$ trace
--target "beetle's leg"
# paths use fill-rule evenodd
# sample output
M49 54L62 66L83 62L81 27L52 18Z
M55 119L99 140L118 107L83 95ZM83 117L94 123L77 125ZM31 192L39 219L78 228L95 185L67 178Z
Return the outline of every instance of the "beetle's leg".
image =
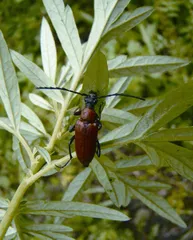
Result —
M98 138L96 142L97 144L96 153L99 158L101 154L100 142L99 144Z
M69 145L69 150L70 160L73 158L71 152L71 145L75 138L75 134L74 136L72 136L69 142L68 147Z
M69 132L73 132L75 129L75 125L73 125L69 127Z
M72 158L71 149L71 145L75 138L75 136L72 136L69 142L68 147L69 145L69 150L70 160L62 166L56 165L54 165L58 168L64 168L70 161L73 157Z
M74 111L74 115L77 116L81 115L81 110L82 109L78 108Z
M99 131L102 127L102 124L100 120L99 119L98 117L96 121L98 129Z

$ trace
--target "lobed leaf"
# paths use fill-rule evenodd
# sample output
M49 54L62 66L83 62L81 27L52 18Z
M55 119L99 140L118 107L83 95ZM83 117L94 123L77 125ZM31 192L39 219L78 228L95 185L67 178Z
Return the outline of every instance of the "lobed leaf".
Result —
M0 30L0 87L0 96L4 105L6 112L12 126L16 131L19 129L21 113L20 96L18 82L13 64L12 63L9 51L6 43L3 36L2 32Z
M34 111L29 108L26 104L22 103L21 107L22 107L21 113L23 117L24 117L28 120L30 124L36 128L42 133L46 136L48 135L41 121Z
M105 30L107 31L111 25L120 15L124 10L124 8L128 5L129 1L130 0L114 0L110 1L106 0L95 0L94 3L94 21L92 27L86 47L84 57L84 62L87 62L95 51L99 45L102 36Z
M95 159L94 158L90 164L90 166L95 174L98 180L105 190L106 192L109 196L112 201L116 206L120 206L119 203L119 197L113 186L111 181L110 180L110 176L109 178L108 172L106 168L100 164L100 162Z
M92 204L76 202L60 201L49 201L51 202L45 201L28 201L28 202L22 205L21 204L20 211L22 213L29 214L57 216L67 218L75 216L83 216L95 218L99 218L112 220L123 221L128 221L129 219L126 215L118 211L108 208Z
M164 141L193 141L193 127L188 127L184 128L168 129L161 130L157 132L152 133L146 136L145 137L143 141L163 142Z
M75 73L81 68L82 56L82 48L78 32L73 15L71 8L68 6L65 7L63 1L61 0L43 0L44 5L50 18L55 29L57 33L58 37L65 52Z
M37 66L37 65L30 61L20 54L12 50L11 53L12 58L15 64L24 75L37 87L48 87L52 86L54 87L53 81L44 73L42 69ZM41 90L44 94L56 101L60 103L63 103L63 97L60 91L46 90L48 89L44 90Z
M130 187L129 187L132 194L139 199L146 205L158 214L163 217L180 226L181 227L186 228L186 224L185 223L179 216L175 211L168 203L165 199L151 192L147 191L143 189L137 189Z
M29 124L25 122L21 122L20 129L21 133L26 139L26 140L30 142L43 136L40 132L35 129L37 128L35 128Z
M138 24L145 19L150 16L153 11L153 8L151 7L141 7L136 9L131 13L125 12L127 13L122 14L120 18L109 28L111 29L106 29L106 31L104 31L101 41L102 45L103 44L107 42L125 32L128 31L134 27Z
M114 85L113 85L108 94L113 94L117 92L119 93L123 93L128 87L131 82L132 79L129 77L123 77L119 79L118 79ZM111 108L115 107L120 100L122 98L120 98L116 96L112 97L106 98L106 107L111 107Z
M193 156L193 151L176 145L168 142L147 142L149 143L144 143L148 146L152 147L166 162L169 166L181 175L192 181L193 181L193 164L192 160Z
M123 176L119 174L118 173L119 178L126 184L127 184L132 187L137 188L144 189L152 191L158 191L164 189L171 189L171 187L170 185L159 182L147 180L139 180L132 177L127 176Z
M190 62L181 59L167 56L139 56L137 57L129 58L127 59L119 57L117 57L109 61L108 60L108 65L109 73L110 77L120 77L133 75L140 74L140 75L145 74L155 73L159 72L163 72L176 69L180 67L182 67L188 64Z
M102 121L106 121L120 124L125 124L131 121L135 121L139 120L139 118L132 114L125 111L113 108L104 108L102 114L101 119Z
M62 225L56 224L23 224L22 227L22 229L25 229L29 231L42 232L40 231L51 232L61 233L70 232L74 230L70 227Z
M118 170L119 171L127 171L125 172L132 171L137 171L146 169L151 167L152 166L152 162L151 161L147 155L143 155L139 156L129 157L128 159L124 160L116 161L116 167Z

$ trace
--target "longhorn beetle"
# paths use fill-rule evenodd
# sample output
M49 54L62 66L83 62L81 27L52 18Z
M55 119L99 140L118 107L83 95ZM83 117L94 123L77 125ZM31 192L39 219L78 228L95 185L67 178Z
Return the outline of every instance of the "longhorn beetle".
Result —
M69 150L70 160L72 159L71 148L71 144L75 139L75 148L77 157L82 164L87 167L92 160L95 154L95 152L99 158L101 153L100 144L97 137L99 131L102 127L102 123L101 125L100 119L95 110L95 106L97 103L98 99L115 96L121 96L134 98L142 100L146 99L139 97L122 93L117 93L101 96L97 96L96 92L91 91L87 94L78 92L64 88L56 87L37 87L37 89L48 89L61 90L71 92L79 95L84 96L85 106L84 110L75 111L73 114L77 116L80 115L80 117L75 124L69 130L70 132L75 131L75 135L70 139L69 144Z

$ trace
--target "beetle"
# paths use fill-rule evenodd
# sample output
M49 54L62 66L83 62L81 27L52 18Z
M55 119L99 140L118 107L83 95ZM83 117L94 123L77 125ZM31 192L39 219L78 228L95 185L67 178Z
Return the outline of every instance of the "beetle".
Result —
M57 87L37 87L37 89L50 89L61 90L71 92L79 95L84 96L85 105L84 109L74 112L74 116L80 116L80 117L73 126L70 127L69 131L71 132L75 131L75 135L71 137L68 145L69 149L70 161L72 158L71 145L75 139L75 149L77 157L82 164L87 167L94 157L95 153L100 157L101 151L100 144L97 137L98 136L98 132L102 127L100 120L100 118L96 112L95 107L98 101L98 99L115 96L122 96L136 98L141 100L145 100L144 98L122 93L116 93L102 96L98 96L96 92L91 91L87 94L74 91L69 89Z

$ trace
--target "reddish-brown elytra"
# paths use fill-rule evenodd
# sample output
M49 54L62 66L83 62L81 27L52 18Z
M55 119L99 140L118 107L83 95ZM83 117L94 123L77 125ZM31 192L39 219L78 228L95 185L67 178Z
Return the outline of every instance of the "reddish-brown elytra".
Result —
M72 159L71 148L71 144L75 139L75 148L77 157L82 164L87 167L92 160L95 154L95 152L99 158L101 153L100 144L97 137L98 133L102 126L100 119L95 110L95 107L97 103L98 99L103 98L115 96L122 96L136 98L142 100L146 100L143 98L131 95L120 93L116 93L103 96L97 96L96 92L90 91L89 94L73 91L65 88L53 87L39 87L36 89L51 89L68 91L85 97L84 99L85 103L85 107L83 110L74 112L74 115L80 115L80 117L77 121L74 126L71 126L69 130L70 132L75 131L75 135L70 139L69 144L69 151L70 159Z

